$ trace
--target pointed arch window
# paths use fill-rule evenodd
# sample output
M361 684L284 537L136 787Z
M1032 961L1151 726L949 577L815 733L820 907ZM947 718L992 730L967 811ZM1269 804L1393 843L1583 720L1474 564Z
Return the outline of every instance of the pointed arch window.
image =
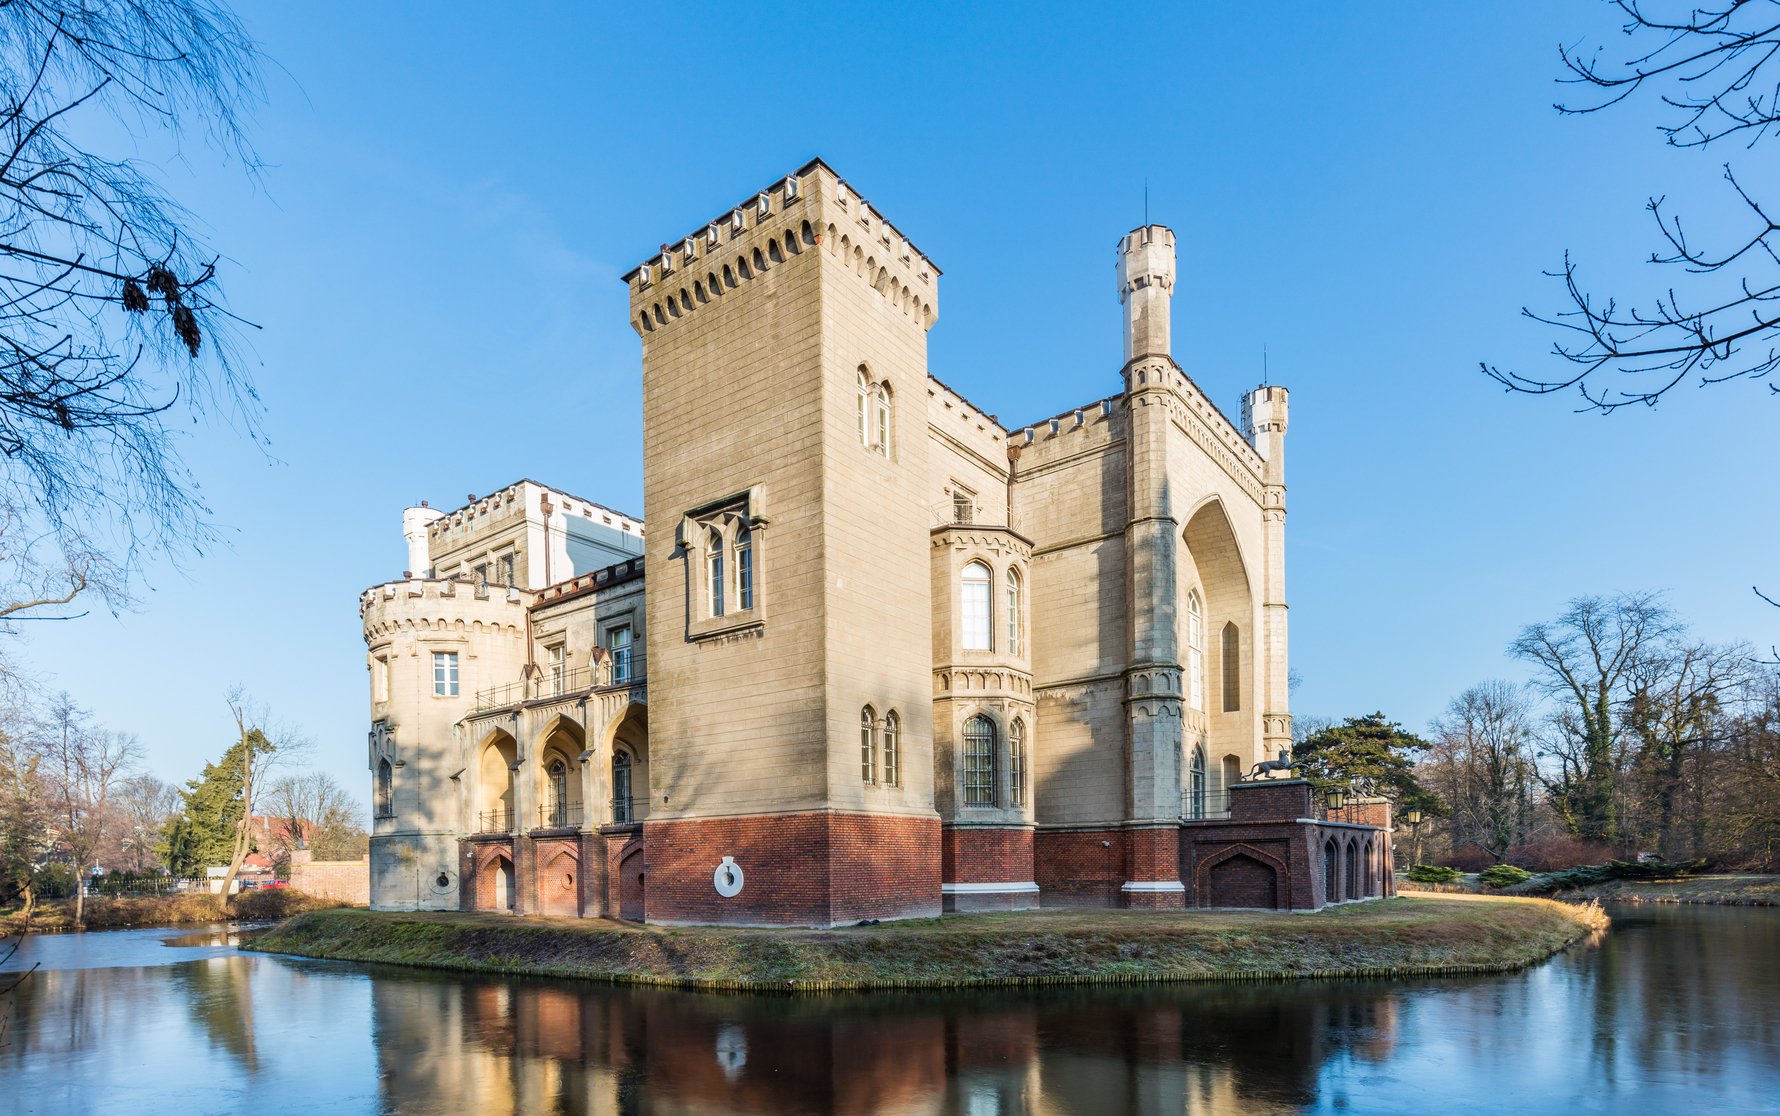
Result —
M393 766L388 758L383 758L378 762L376 785L376 816L380 818L389 818L394 816L393 795Z
M1023 587L1020 576L1016 570L1010 567L1005 574L1005 597L1007 637L1007 654L1016 656L1021 653L1022 639L1023 601Z
M1188 817L1196 819L1207 818L1207 758L1204 748L1201 744L1195 746L1191 755L1188 788Z
M1222 705L1225 712L1239 711L1241 707L1241 671L1239 630L1233 622L1229 622L1222 628Z
M568 789L567 766L559 757L551 762L547 770L548 787L546 824L551 827L562 827L568 823Z
M875 710L868 705L862 709L860 717L860 753L862 782L868 785L873 784L877 781L877 727Z
M632 797L633 785L633 761L629 752L621 749L614 752L612 759L613 820L614 824L627 824L634 820L635 813Z
M984 715L976 714L967 720L963 729L964 749L964 804L968 806L993 806L995 802L996 764L995 760L996 734L993 723Z
M1205 710L1205 628L1202 602L1197 590L1190 590L1187 598L1188 694L1190 708L1197 710Z
M1016 807L1025 807L1027 799L1028 762L1025 724L1023 719L1016 718L1009 727L1009 784L1011 804Z
M992 649L991 628L991 571L985 563L974 561L964 567L961 578L960 618L962 625L962 647L967 650L988 650Z
M882 754L883 782L889 786L901 786L900 761L900 719L896 711L892 710L885 713L882 732L883 741Z
M713 527L707 532L706 543L707 548L708 608L710 617L722 617L725 613L725 578L724 545L721 533Z
M753 562L752 531L744 524L737 529L733 547L735 558L737 582L737 608L744 611L754 608L754 566Z
M873 449L882 456L888 458L891 454L891 397L888 382L882 382L875 385L872 393L873 409Z

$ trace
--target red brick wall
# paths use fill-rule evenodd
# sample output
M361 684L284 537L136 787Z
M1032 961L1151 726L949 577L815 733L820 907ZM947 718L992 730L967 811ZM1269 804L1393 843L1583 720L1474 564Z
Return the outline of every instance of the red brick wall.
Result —
M290 868L290 886L292 890L319 897L357 905L368 905L370 872L368 854L357 861L313 861L308 850L297 850L292 853Z
M806 925L828 926L870 919L937 916L940 912L940 830L939 819L831 812L753 817L646 821L643 828L648 874L645 905L647 921ZM745 873L744 891L727 900L715 891L711 876L723 856L731 856Z
M1033 834L1030 828L993 829L945 827L942 832L941 879L948 883L1028 882L1034 879Z
M1289 821L1312 817L1311 787L1306 781L1294 779L1239 784L1231 788L1230 805L1232 821Z
M576 918L580 913L581 872L576 839L572 835L560 838L535 839L532 861L536 866L534 891L537 901L536 914Z
M1127 833L1123 830L1040 830L1034 835L1034 878L1041 888L1040 901L1041 906L1119 906L1120 888L1127 877L1125 873Z

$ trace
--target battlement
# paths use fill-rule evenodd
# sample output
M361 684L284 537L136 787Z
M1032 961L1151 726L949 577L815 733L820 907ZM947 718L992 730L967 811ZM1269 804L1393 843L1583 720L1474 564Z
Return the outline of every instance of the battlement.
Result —
M610 588L641 580L644 574L644 559L640 556L548 587L538 593L535 601L530 607L534 612L565 601L572 600Z
M466 538L483 533L502 518L516 515L523 518L527 510L526 491L528 486L557 498L551 511L577 515L643 538L644 525L641 519L526 478L444 513L427 528L435 554Z
M1254 476L1259 477L1263 468L1263 459L1249 439L1170 357L1132 361L1125 370L1127 394L1163 388L1183 406L1187 414L1196 418L1214 444L1230 454Z
M819 158L692 233L662 245L660 253L623 276L630 290L631 324L641 336L669 328L698 309L746 288L755 280L806 255L823 256L849 267L891 303L929 329L937 317L937 267Z
M1048 462L1071 458L1078 454L1098 449L1125 438L1124 408L1120 396L1107 397L1015 429L1010 433L1009 453L1017 462L1017 477L1029 476L1035 466Z
M466 579L411 578L374 586L361 593L359 609L367 641L402 630L486 632L501 631L513 636L523 632L525 606L532 595L523 590L480 586Z

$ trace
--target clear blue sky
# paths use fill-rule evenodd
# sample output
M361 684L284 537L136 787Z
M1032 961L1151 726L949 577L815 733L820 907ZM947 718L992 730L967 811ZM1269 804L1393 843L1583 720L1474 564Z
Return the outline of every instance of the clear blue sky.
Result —
M1539 274L1572 248L1608 290L1653 291L1646 196L1666 192L1704 223L1724 209L1715 156L1665 151L1641 108L1574 120L1553 113L1558 42L1615 35L1611 11L1593 0L1511 4L1055 7L896 4L873 12L789 5L536 11L479 5L245 4L241 14L276 66L255 135L270 167L259 189L196 146L164 169L170 189L209 223L234 308L263 327L253 338L274 458L216 428L194 429L185 449L230 544L181 569L155 566L139 611L32 630L26 656L110 725L139 732L160 775L182 781L229 742L223 691L237 681L316 741L315 760L364 798L367 692L356 594L403 571L400 509L423 498L446 507L526 475L640 514L639 342L627 325L621 274L655 249L816 154L834 165L944 269L931 371L1012 424L1116 391L1121 349L1112 250L1144 213L1178 231L1175 357L1230 414L1262 372L1290 387L1288 574L1296 712L1337 716L1379 710L1419 728L1469 683L1522 673L1502 652L1515 631L1580 593L1662 588L1707 637L1772 641L1780 623L1748 587L1780 588L1772 476L1780 403L1759 383L1677 391L1655 411L1577 416L1568 400L1507 396L1476 371L1480 359L1534 369L1550 335L1516 316L1523 303L1555 307L1559 291ZM1738 158L1775 182L1773 154Z

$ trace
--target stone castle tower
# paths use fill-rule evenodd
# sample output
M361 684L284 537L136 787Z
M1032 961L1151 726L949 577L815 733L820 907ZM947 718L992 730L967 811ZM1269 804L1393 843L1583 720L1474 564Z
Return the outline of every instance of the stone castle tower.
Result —
M642 354L645 513L641 520L528 480L449 512L409 509L410 575L361 597L372 678L373 902L687 922L817 925L1040 905L1305 907L1389 891L1389 846L1375 825L1315 821L1306 783L1247 781L1250 770L1290 744L1284 560L1286 389L1264 385L1241 398L1240 426L1217 408L1172 350L1175 233L1150 224L1121 237L1114 257L1125 339L1114 392L1052 418L1010 427L929 374L926 336L937 317L939 269L832 169L818 159L667 244L624 277Z

